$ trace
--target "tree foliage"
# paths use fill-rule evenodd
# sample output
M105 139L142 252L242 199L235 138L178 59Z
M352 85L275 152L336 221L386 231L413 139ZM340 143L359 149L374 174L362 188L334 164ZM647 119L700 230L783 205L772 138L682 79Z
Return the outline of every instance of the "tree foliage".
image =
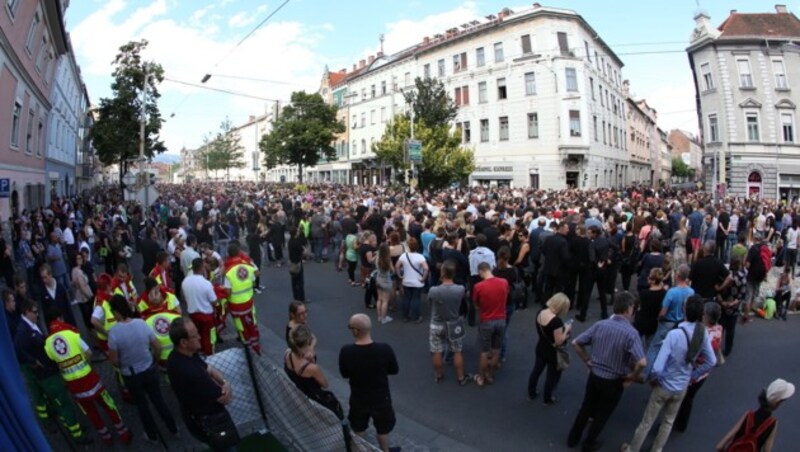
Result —
M114 69L113 74L114 80L111 85L112 96L108 98L101 98L99 102L98 117L90 133L91 138L101 163L105 165L120 163L120 179L126 171L128 162L138 157L140 140L140 121L142 109L142 93L146 85L146 95L144 101L144 108L146 116L144 156L148 159L167 150L159 136L163 122L157 103L160 96L158 85L164 79L164 71L160 64L142 59L142 53L149 43L145 40L129 42L121 47L113 63Z
M245 166L244 153L244 148L241 144L241 139L238 133L232 131L233 127L231 121L227 117L220 125L220 130L213 139L208 136L204 137L204 143L201 154L200 166L208 171L215 171L222 170L226 172L226 179L229 179L230 168L242 168Z
M688 166L681 157L673 157L672 164L671 175L683 178L690 176L691 172Z
M415 80L415 89L404 93L404 97L407 103L411 105L414 111L415 121L419 121L431 125L437 125L446 124L453 120L456 116L458 109L449 95L443 84L439 79L433 78L424 78L417 77Z
M345 126L336 119L337 106L327 105L318 93L310 94L301 91L292 93L291 104L283 108L270 133L263 136L258 146L264 154L264 164L269 169L281 164L293 165L298 167L299 180L302 184L303 168L316 165L321 158L332 159L336 157L335 149L332 145L335 135L345 131Z
M444 188L453 183L465 180L474 169L474 156L472 150L461 146L461 131L457 129L451 132L447 123L431 127L424 122L415 122L415 138L422 142L422 162L414 166L418 172L420 188L437 189ZM376 142L372 149L380 163L392 166L394 173L402 178L404 173L410 168L410 163L406 161L404 142L410 138L410 119L402 114L395 117L384 133L380 141Z

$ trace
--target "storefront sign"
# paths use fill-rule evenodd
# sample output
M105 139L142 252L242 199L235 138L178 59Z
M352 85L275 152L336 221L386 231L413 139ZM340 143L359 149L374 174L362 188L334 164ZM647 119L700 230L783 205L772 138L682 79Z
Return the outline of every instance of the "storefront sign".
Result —
M510 172L514 171L512 166L479 166L474 168L476 173L480 172L482 173L493 172L497 173Z
M3 178L1 179L0 180L0 198L9 198L10 196L10 179L8 178Z

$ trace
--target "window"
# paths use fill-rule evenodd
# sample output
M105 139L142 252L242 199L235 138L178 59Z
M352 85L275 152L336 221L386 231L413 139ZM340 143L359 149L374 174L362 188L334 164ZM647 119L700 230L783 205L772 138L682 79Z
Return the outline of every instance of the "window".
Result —
M598 119L596 115L594 116L593 117L593 133L595 141L599 141L598 130Z
M15 148L19 147L19 132L21 117L21 110L22 106L19 102L15 102L12 114L11 142L11 146Z
M578 90L577 76L575 68L565 68L566 79L567 91L570 92L577 92Z
M507 116L499 117L499 141L508 141L509 137L509 125Z
M361 127L365 127L366 125L366 112L362 112L361 115L361 121L360 125Z
M601 106L605 106L605 102L603 92L603 88L600 84L598 87L599 91L599 95L601 103Z
M26 49L29 54L33 53L32 52L32 48L34 41L38 28L40 20L39 13L40 12L36 11L33 17L32 21L26 40Z
M570 136L577 137L581 137L581 130L580 111L576 110L569 110L569 118Z
M530 54L532 51L530 35L526 34L527 35L522 35L520 39L521 43L522 51L523 54Z
M539 134L538 113L527 113L527 120L528 138L538 138Z
M532 95L536 94L536 89L535 72L529 72L524 74L525 86L525 91L526 95Z
M404 86L409 86L411 83L411 76L410 72L406 72L404 75Z
M708 116L709 134L708 138L709 138L708 142L719 142L720 140L719 133L718 118L716 114L710 114Z
M618 128L614 126L613 131L614 145L615 147L619 147L618 130Z
M353 155L357 154L357 141L355 140L354 139L352 145Z
M592 100L596 100L595 93L594 80L591 76L589 79L590 83L590 88L592 99Z
M364 154L367 152L367 148L366 141L367 140L363 139L361 141L361 149L362 149L361 153Z
M366 100L366 88L362 88L361 91L362 102L364 100Z
M469 121L465 121L462 126L463 137L462 141L464 142L462 143L470 143L471 141L471 132L470 123Z
M383 95L387 94L387 85L385 80L383 81L381 81L381 95Z
M36 68L37 72L41 73L43 63L48 53L48 39L47 32L45 32L42 38L42 42L40 48L38 52L36 63Z
M749 61L748 59L737 59L737 65L739 73L739 80L741 88L752 88L754 87Z
M480 67L485 65L485 52L483 47L480 47L476 49L476 64L479 68Z
M495 63L500 63L504 61L503 45L502 41L494 44L494 57Z
M781 124L782 128L783 142L788 143L794 143L794 119L792 114L788 113L781 113Z
M606 126L606 122L604 121L602 121L603 140L603 145L607 144Z
M485 103L488 101L487 90L487 82L483 81L485 82L479 82L478 86L479 94L479 103Z
M497 80L497 96L498 100L502 100L507 99L507 95L506 80L505 78L500 78L498 79Z
M746 112L745 114L747 135L747 140L752 142L756 142L760 141L759 131L759 127L758 112Z
M386 111L386 107L381 107L380 112L380 121L381 123L385 123L386 121L386 114L385 116Z
M562 56L571 56L569 50L567 33L563 32L557 32L557 36L559 48L560 52Z
M469 86L465 85L466 86L462 86L462 105L469 105Z
M43 154L43 146L44 148L43 131L44 131L43 122L40 121L38 124L38 146L36 146L36 153L37 157L41 157ZM80 155L82 154L77 154Z
M373 83L373 85L371 85L371 98L374 98L376 95L376 87Z
M376 110L374 109L373 108L370 112L370 122L373 126L376 122Z
M480 138L481 142L488 142L489 140L489 123L488 119L481 119L480 122Z
M789 87L787 80L785 69L784 65L783 60L773 60L772 63L773 70L775 81L775 88L780 89L788 89Z
M703 88L707 91L715 88L714 84L709 63L704 63L700 66L703 82Z
M594 52L595 63L598 70L599 72L600 68L600 59L597 51Z
M440 77L444 77L445 75L445 61L444 59L440 59L437 63L438 75Z
M430 64L425 64L423 68L423 72L424 78L430 78Z
M453 56L453 71L458 72L467 69L467 55L465 51L461 53Z
M358 120L358 119L357 115L354 114L352 118L352 127L353 129L357 128Z
M589 45L587 41L584 41L586 58L590 64L592 61L590 52Z
M28 121L27 125L26 144L26 153L32 153L33 133L33 126L35 118L35 114L33 109L29 109Z

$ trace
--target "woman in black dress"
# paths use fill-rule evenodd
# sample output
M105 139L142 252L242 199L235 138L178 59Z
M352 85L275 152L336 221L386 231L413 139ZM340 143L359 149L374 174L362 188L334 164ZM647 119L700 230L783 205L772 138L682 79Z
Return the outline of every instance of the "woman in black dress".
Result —
M572 324L565 324L561 318L570 309L570 300L562 293L557 293L548 300L547 307L538 312L535 323L539 339L536 348L536 356L535 365L530 375L528 385L528 399L532 400L538 397L537 388L539 379L543 371L547 369L544 387L544 404L548 406L556 403L556 399L553 395L563 370L558 369L556 347L562 346L568 339Z
M662 268L652 268L648 276L649 286L647 290L639 292L639 304L634 319L634 326L644 339L644 344L647 345L652 337L656 332L658 325L658 318L666 292L663 284L664 274Z
M344 417L340 404L334 395L328 390L328 382L320 367L307 357L313 354L314 337L307 325L298 325L291 333L289 337L289 348L284 357L284 370L291 381L309 398L331 410L340 420Z

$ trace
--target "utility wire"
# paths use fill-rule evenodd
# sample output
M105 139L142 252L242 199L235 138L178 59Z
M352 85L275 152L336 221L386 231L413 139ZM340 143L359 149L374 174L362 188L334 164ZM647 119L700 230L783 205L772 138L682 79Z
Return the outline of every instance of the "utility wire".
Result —
M266 83L279 84L293 86L300 86L299 84L291 82L273 80L265 79L250 77L230 75L219 74L213 73L212 76L220 78L226 78L243 80L252 81L262 82Z
M216 68L220 64L228 57L243 43L259 29L271 18L285 6L291 0L286 0L273 11L264 19L234 45L234 47L217 62L212 68Z

